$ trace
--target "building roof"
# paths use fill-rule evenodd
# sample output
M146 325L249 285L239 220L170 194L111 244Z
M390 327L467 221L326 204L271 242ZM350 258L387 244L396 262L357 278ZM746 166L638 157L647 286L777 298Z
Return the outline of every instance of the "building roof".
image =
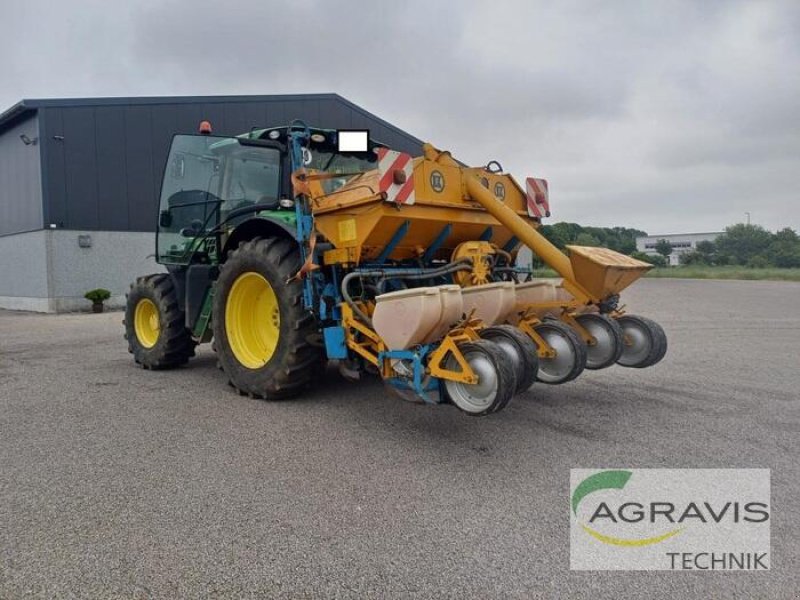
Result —
M0 114L0 133L35 113L37 109L28 105L29 100L22 100L4 112Z
M693 232L689 233L667 234L653 235L639 236L635 239L656 239L676 237L696 236L707 235L720 235L725 232L717 231L715 232Z
M226 103L324 100L331 100L339 102L375 121L421 145L423 141L375 115L336 93L311 93L307 94L245 95L211 96L170 96L124 97L76 98L37 99L24 99L0 114L0 132L33 115L41 108L55 107L57 108L70 107L136 105L191 104L202 103L206 104ZM278 125L266 123L265 126Z

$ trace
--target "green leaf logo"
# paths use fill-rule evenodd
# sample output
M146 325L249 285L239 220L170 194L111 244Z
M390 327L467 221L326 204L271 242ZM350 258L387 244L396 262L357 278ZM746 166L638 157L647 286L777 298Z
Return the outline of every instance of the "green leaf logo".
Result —
M604 489L623 489L632 475L632 471L616 470L610 470L601 472L590 476L583 480L575 489L572 495L572 508L573 512L577 517L577 508L582 499L589 494Z
M573 513L577 517L577 509L581 501L588 495L597 491L608 489L623 490L633 473L625 470L607 470L592 475L584 479L574 490L571 497L571 505ZM661 535L652 537L635 539L621 538L604 534L580 522L583 530L589 535L603 543L619 546L648 546L666 540L681 532L683 528L678 528Z

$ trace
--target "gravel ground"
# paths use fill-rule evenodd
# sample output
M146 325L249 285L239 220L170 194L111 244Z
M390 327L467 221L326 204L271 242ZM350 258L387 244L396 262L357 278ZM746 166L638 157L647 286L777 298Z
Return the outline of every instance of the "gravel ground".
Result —
M233 394L207 346L185 369L153 373L135 367L121 338L121 313L50 316L0 312L0 598L396 597L733 598L797 598L800 587L798 524L800 425L800 283L644 279L625 294L630 309L661 321L670 337L670 352L663 363L649 370L612 369L586 373L574 383L553 387L537 384L501 413L483 419L467 418L451 407L424 407L395 400L376 379L349 385L332 372L320 373L320 385L297 401L269 403ZM753 573L570 572L569 567L568 470L573 467L768 467L772 469L772 571Z

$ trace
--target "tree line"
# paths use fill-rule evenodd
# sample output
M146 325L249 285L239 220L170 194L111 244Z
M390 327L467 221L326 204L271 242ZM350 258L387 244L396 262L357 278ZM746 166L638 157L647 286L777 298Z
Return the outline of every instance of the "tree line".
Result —
M552 243L562 250L569 244L586 246L605 247L629 255L636 251L636 237L647 236L646 232L636 229L620 227L607 228L599 227L585 227L575 223L559 222L551 225L542 225L539 231Z
M698 243L696 248L680 255L681 264L718 266L735 265L759 268L765 267L800 268L800 236L792 229L788 227L773 233L758 225L750 224L730 225L715 241L703 241ZM636 251L636 237L648 236L646 232L636 229L620 227L607 228L597 227L585 227L575 223L560 222L541 226L540 231L547 239L562 250L569 244L588 246L606 247L658 266L668 266L667 258L674 250L667 239L658 240L655 249L658 254L651 255Z

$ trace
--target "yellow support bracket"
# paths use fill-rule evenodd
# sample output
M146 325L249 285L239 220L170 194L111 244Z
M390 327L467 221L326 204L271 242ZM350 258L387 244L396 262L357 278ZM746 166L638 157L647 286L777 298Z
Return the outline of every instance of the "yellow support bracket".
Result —
M479 319L468 318L445 337L430 357L428 365L428 373L433 377L471 384L478 384L478 378L458 348L458 344L481 339L478 332L483 326ZM385 358L382 365L378 357L379 353L387 351L386 345L377 333L356 318L351 307L342 303L342 323L345 330L345 339L347 346L362 357L381 369L381 375L385 378L393 376L391 360ZM444 367L444 361L451 353L460 367L458 371L451 370ZM365 310L369 312L369 307L364 306ZM359 334L363 339L359 340Z
M468 342L474 340L473 333L448 334L442 341L435 351L431 354L428 366L429 370L431 376L443 379L470 384L478 384L478 378L468 363L458 347L458 343ZM443 365L445 358L451 353L460 367L460 371L455 371L445 368Z
M543 359L556 357L557 353L535 329L535 327L542 322L537 317L530 315L525 315L519 322L517 327L521 330L533 340L537 346L537 353L538 357Z
M345 340L348 347L377 367L382 367L385 372L386 365L379 365L378 354L386 350L386 347L379 335L356 318L350 306L346 304L341 304L342 316L342 322L345 332ZM359 341L356 334L361 334L365 340Z
M581 325L579 321L575 318L575 313L566 311L561 315L560 319L576 331L588 346L596 346L597 341L586 328Z
M474 308L466 318L455 326L448 334L451 337L456 338L460 341L475 341L480 339L479 331L485 328L485 324L479 319L473 316L474 312Z
M536 314L549 309L560 309L559 319L574 329L589 346L594 346L597 342L590 332L577 321L575 312L581 305L575 301L554 301L552 302L545 302L527 305L522 316L522 321L528 321L529 328L526 331L530 337L534 337L529 331L533 331L533 327L540 322ZM534 338L538 346L539 341ZM541 353L539 357L543 357Z

